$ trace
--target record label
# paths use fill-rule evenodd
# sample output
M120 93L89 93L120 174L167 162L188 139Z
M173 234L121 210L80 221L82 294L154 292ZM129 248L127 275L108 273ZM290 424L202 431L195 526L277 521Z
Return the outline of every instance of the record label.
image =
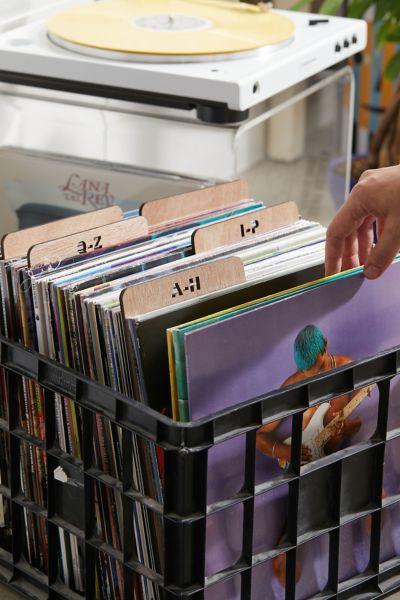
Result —
M213 24L210 20L193 16L181 14L158 14L154 15L148 15L134 19L131 24L142 29L149 29L153 31L168 31L172 32L189 31L197 31L207 29L213 26Z

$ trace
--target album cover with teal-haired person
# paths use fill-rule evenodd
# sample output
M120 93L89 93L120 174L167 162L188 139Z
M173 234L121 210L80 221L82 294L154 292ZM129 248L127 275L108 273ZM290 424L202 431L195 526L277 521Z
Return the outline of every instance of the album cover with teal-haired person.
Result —
M285 296L254 303L181 328L183 346L182 367L190 419L195 420L242 402L373 355L400 344L400 263L396 261L378 281L367 281L360 270ZM252 591L252 600L283 600L285 596L286 560L290 547L287 536L289 498L291 491L289 463L291 455L292 416L266 424L256 434L256 496L254 505ZM213 512L213 505L239 496L245 485L246 438L243 434L210 448L208 459L208 503L211 508L207 523L206 572L209 581L218 580L218 574L240 561L243 544L242 524L244 507L239 501L227 509ZM301 469L307 474L310 464L358 446L367 448L377 429L379 400L378 387L371 385L352 393L348 393L305 410L302 417ZM384 569L400 557L400 436L400 380L395 377L391 383L388 425L388 440L385 451L383 480L378 491L384 505L381 523L380 563ZM299 536L300 542L296 558L296 599L301 600L320 594L327 588L330 564L329 521L326 532L319 526L314 535ZM371 558L371 516L361 512L340 524L339 584L345 587L355 578L367 577ZM331 510L333 478L317 469L311 473L312 484L303 499L305 509L312 513L316 497L326 499L326 514ZM208 588L206 600L240 598L240 578L227 578ZM354 463L351 477L362 485L363 467L356 454L348 452Z

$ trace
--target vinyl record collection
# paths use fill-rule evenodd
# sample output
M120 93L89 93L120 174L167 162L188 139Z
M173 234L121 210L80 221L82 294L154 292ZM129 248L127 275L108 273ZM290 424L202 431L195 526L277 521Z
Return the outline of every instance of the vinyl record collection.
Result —
M59 567L60 578L64 585L73 591L79 594L84 594L85 586L85 570L83 556L82 542L74 535L59 527L58 529L59 543L58 547Z
M165 339L152 339L158 345L163 344L164 364L159 366L159 378L146 390L137 356L128 347L120 298L121 292L172 275L176 280L171 299L177 301L189 294L203 298L199 276L188 279L188 286L179 283L179 277L190 269L211 265L223 269L219 274L220 288L227 287L224 305L230 305L229 292L249 294L252 283L274 278L281 273L297 272L300 262L302 267L322 264L325 230L317 224L300 219L295 206L290 203L269 209L250 199L243 181L144 205L140 215L117 214L111 209L99 210L94 221L85 216L69 219L69 223L42 226L4 237L1 267L1 289L3 313L3 334L130 396L137 395L143 401L167 414L172 412L167 390L169 374ZM95 415L93 430L93 467L116 483L123 481L122 429L106 417ZM139 563L162 575L164 562L161 515L135 501L133 529ZM123 511L120 490L96 481L94 488L96 538L122 554ZM163 501L162 467L163 455L152 444L133 435L132 457L133 488L160 505ZM54 404L57 444L61 452L79 464L83 459L82 414L77 403L56 394ZM39 507L47 508L47 478L46 453L39 447L22 441L20 450L21 472L21 494ZM35 440L45 441L45 427L43 390L32 381L21 377L18 390L19 428ZM82 556L78 539L59 528L60 572L62 581L79 594L84 582ZM30 564L47 573L45 521L41 516L24 510L26 533L26 558ZM97 591L100 598L122 597L122 577L120 563L100 554L97 564ZM139 595L150 598L158 597L157 588L143 578ZM211 277L207 296L220 297L220 290ZM52 241L54 237L69 230L70 237ZM151 294L150 302L161 300L157 308L162 309L162 299ZM230 229L215 229L216 225L226 223ZM153 363L143 376L151 378ZM204 246L204 251L196 251L196 246ZM159 394L160 386L166 384L163 393ZM149 306L152 314L157 305Z
M359 385L359 393L338 388L331 406L320 386L318 409L331 419L346 418L346 425L336 431L329 420L320 419L321 429L316 431L314 407L307 408L300 394L301 408L295 415L296 403L271 405L278 421L255 416L213 447L210 429L181 429L198 451L184 453L171 471L174 440L158 445L163 430L160 422L154 441L129 430L129 410L124 416L104 394L104 389L131 398L169 418L164 422L203 420L285 385L304 385L303 380L337 367L353 368L351 362L384 350L398 339L397 327L378 327L377 318L367 307L380 307L392 324L398 307L397 276L400 262L396 261L381 284L391 289L390 300L379 287L363 282L359 269L325 280L318 279L323 271L325 228L300 217L296 206L289 202L268 208L250 199L245 183L238 181L144 204L138 213L123 213L114 207L5 235L0 266L3 338L12 340L65 366L65 377L42 386L37 380L47 378L45 366L36 378L21 374L15 379L2 367L0 492L5 490L0 517L0 548L18 555L18 569L38 572L61 597L141 600L165 598L163 586L181 593L170 582L175 571L183 589L194 587L191 572L201 588L207 587L206 598L250 598L244 584L245 562L250 560L251 600L284 598L286 585L296 586L296 597L311 598L332 585L332 566L311 577L315 565L312 557L325 542L317 534L325 530L318 511L300 513L309 525L295 534L300 547L296 560L290 560L293 511L285 507L294 502L312 502L307 482L321 473L317 465L334 454L344 461L349 450L372 439L378 404L376 385ZM75 386L68 396L55 391L68 386L68 373L78 373L105 386L90 398L90 410L82 407ZM177 538L177 555L194 542L203 558L183 569L174 565L170 542L175 527L194 528L196 535L182 531ZM189 476L183 461L201 461L204 452L208 453L201 482ZM205 497L196 510L189 511L181 480ZM354 572L345 573L344 580L359 582L366 557L362 550ZM325 506L336 504L324 495L337 494L323 478L319 492ZM18 460L19 480L9 487L9 461ZM379 498L398 494L391 483L377 486ZM11 541L17 522L21 525L21 550ZM378 467L379 447L368 450L375 455L365 472ZM315 435L306 446L307 426L312 420ZM173 485L177 496L179 506L169 506ZM316 542L304 535L308 527L314 530ZM330 551L324 550L321 561L330 564ZM301 415L311 411L301 430ZM289 350L295 341L295 365ZM9 497L16 506L10 518ZM355 466L341 468L351 476ZM360 321L370 324L360 334ZM371 536L371 525L361 533ZM370 482L364 494L371 498ZM300 480L300 493L292 492ZM212 435L219 436L215 421ZM331 522L332 531L342 523Z

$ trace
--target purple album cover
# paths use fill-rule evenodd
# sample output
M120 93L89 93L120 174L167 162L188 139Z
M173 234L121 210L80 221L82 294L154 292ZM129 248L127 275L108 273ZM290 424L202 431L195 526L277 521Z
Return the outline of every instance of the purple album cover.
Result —
M185 350L188 393L191 420L195 420L278 388L293 374L298 371L293 352L294 341L301 330L308 325L316 325L327 339L329 354L349 357L356 360L400 344L400 262L396 263L377 281L367 281L361 273L301 293L293 297L257 308L185 334Z
M400 263L396 263L376 282L367 281L360 273L302 293L185 334L185 345L188 391L192 419L196 419L280 387L400 344L399 306L400 302ZM284 479L290 457L292 417L261 427L257 435L256 468L256 496L254 510L253 541L252 600L283 600L285 596L285 533L288 521L289 485ZM378 392L375 386L324 403L305 412L303 419L303 465L344 448L368 441L377 429ZM244 511L242 502L232 506L207 515L206 551L207 600L222 599L235 600L240 598L241 576L218 579L218 573L241 561ZM392 379L388 428L393 438L386 445L382 496L388 504L383 510L380 558L382 563L400 555L400 503L395 502L400 493L400 439L395 436L400 430L400 376ZM208 451L208 506L237 496L244 484L245 435L215 445ZM296 599L303 600L322 592L328 583L329 552L329 535L320 526L311 540L305 536L298 548L296 570ZM367 572L370 560L371 518L364 515L340 526L339 583L344 587L347 581Z

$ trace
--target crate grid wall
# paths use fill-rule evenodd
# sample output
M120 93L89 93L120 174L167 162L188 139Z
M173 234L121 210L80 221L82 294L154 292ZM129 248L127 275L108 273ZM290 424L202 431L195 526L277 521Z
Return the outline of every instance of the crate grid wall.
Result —
M1 362L7 381L7 419L0 419L1 436L9 436L10 460L7 485L0 484L0 493L11 506L12 548L0 548L0 579L29 597L77 599L83 597L62 584L58 576L57 528L61 527L83 541L85 560L85 598L95 599L96 562L102 552L120 564L124 582L123 597L132 600L135 578L142 575L152 581L164 599L207 599L208 592L230 578L240 579L241 600L252 600L252 577L257 566L279 555L285 556L286 568L285 600L296 600L296 554L299 546L322 535L329 536L329 574L327 587L315 599L380 598L400 587L400 557L380 564L381 510L400 502L400 496L381 497L385 447L389 440L400 436L400 429L387 432L391 379L400 372L400 347L257 399L193 423L179 424L85 377L4 338L0 338ZM370 440L335 453L300 469L302 414L309 407L372 383L378 383L379 399L377 430ZM220 572L205 578L206 520L215 513L239 504L243 507L241 560ZM207 506L207 460L209 449L238 435L246 437L244 486L236 495ZM288 416L293 418L291 465L283 475L262 485L255 485L256 431L262 424ZM288 520L285 538L278 546L263 553L253 554L254 503L260 494L283 485L288 487ZM136 490L132 483L132 453L135 434L164 450L163 505ZM366 572L339 584L340 531L347 523L366 517L370 520L370 560ZM135 502L159 515L163 525L164 562L162 575L140 563L135 550L133 509ZM117 480L100 471L93 461L93 421L95 414L102 415L122 428L122 480ZM55 392L69 398L82 408L83 461L76 460L59 449L56 443ZM120 549L107 545L95 532L94 494L95 486L104 486L121 496L123 511L122 545ZM45 440L39 440L20 428L16 397L18 381L23 376L39 383L44 388L45 408ZM43 449L47 458L47 503L39 506L21 494L20 447L24 443ZM46 574L29 565L23 553L23 508L35 514L46 523L48 550L48 570ZM78 502L70 502L54 478L54 468L69 465L83 486L76 488Z

